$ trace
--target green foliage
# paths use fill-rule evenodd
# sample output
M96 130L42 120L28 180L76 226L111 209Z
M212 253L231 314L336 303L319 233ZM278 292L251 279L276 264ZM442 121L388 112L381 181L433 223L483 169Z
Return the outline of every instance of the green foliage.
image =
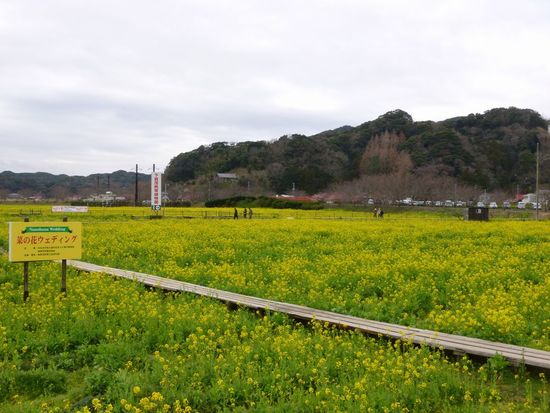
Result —
M234 197L212 200L205 202L205 207L256 207L280 209L318 210L323 208L323 206L317 202L296 201L278 198L264 197L255 197L238 196Z
M290 167L286 169L278 181L277 180L274 188L278 193L282 193L286 192L292 188L293 184L298 188L302 189L309 194L314 194L325 188L328 184L332 182L333 178L329 173L324 170L318 165L309 165L302 167Z
M233 207L250 206L256 199L255 197L238 196L234 197L226 198L210 200L204 203L206 207Z
M386 113L375 120L371 122L367 122L359 127L364 128L368 130L371 135L375 135L380 134L386 131L393 132L400 132L407 133L414 123L411 115L404 111L398 109Z
M489 367L490 372L491 372L494 377L498 377L504 373L505 369L507 369L510 363L502 356L502 355L498 354L492 357L491 357L487 360L487 364Z
M183 181L196 178L201 175L228 171L238 168L245 168L249 171L266 171L270 189L280 193L288 191L293 185L309 193L319 192L332 182L353 179L359 176L361 158L370 139L387 131L405 134L407 141L399 148L410 154L415 168L430 167L439 174L456 177L468 184L481 186L490 189L508 189L518 183L522 185L522 190L530 189L533 162L526 154L517 156L524 151L533 156L541 128L546 129L546 121L535 111L511 107L493 109L481 114L472 114L439 122L424 121L415 123L409 114L401 110L394 110L355 128L348 126L324 132L314 136L295 135L285 136L272 143L262 142L247 142L235 144L218 143L175 157L166 171L168 179L175 181ZM368 173L373 174L385 173L384 168L377 164L376 159L370 159Z
M409 138L401 147L411 153L411 157L416 166L423 166L428 164L439 165L446 168L449 176L460 176L466 166L471 165L473 161L473 157L470 153L466 151L457 133L450 129L445 128L439 129L440 128L427 131Z
M388 411L392 410L462 412L495 411L547 411L549 386L545 378L525 371L516 377L497 355L481 366L464 357L456 361L438 350L405 342L370 338L351 330L341 330L315 322L303 326L280 314L233 309L211 298L149 290L135 282L95 273L85 274L69 269L67 297L58 294L59 263L33 263L31 269L31 297L23 304L20 265L7 262L5 255L0 255L0 273L6 281L0 285L0 412L101 411L143 411L179 411L177 405L190 406L195 411ZM547 223L496 222L474 227L458 220L332 220L292 219L234 222L230 220L191 220L131 221L121 215L103 216L99 225L87 214L85 260L181 279L222 289L393 322L548 349L549 338L546 326L548 294L544 281L548 271L546 248L548 241ZM288 211L286 216L312 217L315 213ZM4 208L0 220L10 219Z
M95 274L81 276L69 273L73 289L67 298L59 299L47 276L50 265L39 265L35 270L35 281L40 292L33 295L24 315L18 309L21 304L5 303L20 291L0 290L4 313L3 325L9 328L4 340L10 347L2 350L3 367L0 371L0 411L17 411L101 411L111 403L113 411L150 411L178 411L176 405L190 405L194 411L347 411L385 411L398 407L412 411L486 411L518 407L539 408L545 400L535 395L527 401L524 385L511 381L511 374L499 364L489 368L492 374L490 380L466 357L454 363L439 351L398 340L394 342L328 327L320 322L302 326L279 314L258 314L240 309L232 311L222 304L209 299L147 291L137 284ZM91 313L102 338L94 345L96 353L105 355L89 361L78 370L70 373L49 369L24 367L21 360L29 357L36 358L49 351L42 339L47 334L52 342L62 342L67 331L87 328L79 322ZM38 328L21 343L17 323L30 318L40 320ZM534 380L530 388L534 392L545 390L545 381ZM77 342L68 353L73 354L86 343ZM153 335L159 338L151 348L148 342Z
M20 371L16 373L11 387L13 393L26 395L31 398L35 398L42 395L65 393L67 382L67 377L65 373L61 371L47 369L43 370L39 369L37 370Z
M488 130L515 125L521 126L527 129L537 128L537 127L546 129L547 125L547 121L538 113L530 109L520 109L513 106L508 108L497 108L489 110L481 114L470 114L464 117L458 117L449 119L442 122L444 124L460 131L465 131L471 128L476 128Z
M381 174L386 172L382 166L379 156L375 155L369 159L369 162L366 171L367 174Z
M98 369L91 372L86 376L86 387L89 394L94 395L100 395L105 393L110 386L114 379L114 375L112 372L101 369L101 370Z
M467 139L470 147L469 152L474 158L473 166L462 171L460 175L465 182L491 189L499 189L509 190L520 184L520 190L525 192L534 190L534 154L536 150L536 144L545 134L547 123L537 112L529 109L520 109L512 107L492 109L482 114L471 114L465 117L458 117L441 122L447 127L451 128Z

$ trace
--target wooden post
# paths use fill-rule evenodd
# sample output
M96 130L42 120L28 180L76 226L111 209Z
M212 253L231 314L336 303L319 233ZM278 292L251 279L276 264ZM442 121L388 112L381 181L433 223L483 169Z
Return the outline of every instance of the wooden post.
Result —
M66 259L62 259L61 264L61 293L65 295L66 296L67 295L66 280L67 265L67 261ZM63 222L67 222L67 217L63 217Z
M29 264L26 260L23 264L23 268L24 272L23 276L24 280L24 289L23 298L24 302L28 300L29 294ZM25 222L29 222L29 218L25 216L24 221Z
M24 274L24 287L23 300L25 301L28 299L29 295L29 282L28 280L29 276L29 272L28 268L29 263L28 262L24 262L23 264Z

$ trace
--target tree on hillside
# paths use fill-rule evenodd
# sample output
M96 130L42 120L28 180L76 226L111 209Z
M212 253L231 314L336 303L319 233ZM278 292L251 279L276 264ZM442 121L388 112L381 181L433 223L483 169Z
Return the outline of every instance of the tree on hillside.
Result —
M434 128L424 132L419 135L411 136L402 144L400 148L406 150L410 153L415 167L421 167L429 165L438 165L439 173L455 177L460 175L466 166L471 165L473 161L472 155L465 149L464 144L459 135L454 131L448 128Z
M398 149L406 140L405 135L392 132L385 131L382 135L377 135L370 140L361 159L360 170L363 174L372 175L398 173L407 173L412 167L412 162L409 154Z

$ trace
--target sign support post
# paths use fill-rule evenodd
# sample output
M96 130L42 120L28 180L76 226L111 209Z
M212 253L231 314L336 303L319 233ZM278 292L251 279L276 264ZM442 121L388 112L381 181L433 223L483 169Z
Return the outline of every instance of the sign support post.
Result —
M24 261L23 265L24 279L24 285L23 300L26 302L29 296L29 263Z
M67 261L66 259L62 259L61 264L61 293L65 295L66 297L67 293L66 279L67 267ZM67 222L68 218L67 217L63 217L63 222Z
M23 280L24 288L23 297L23 301L26 302L29 296L29 263L30 262L26 261L23 264ZM29 218L25 216L24 221L25 222L29 222Z

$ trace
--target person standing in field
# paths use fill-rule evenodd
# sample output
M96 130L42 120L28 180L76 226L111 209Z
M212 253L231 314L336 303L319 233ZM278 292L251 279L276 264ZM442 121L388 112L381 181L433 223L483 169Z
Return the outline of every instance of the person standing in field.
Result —
M378 208L374 208L373 215L374 218L377 218L379 214L379 212Z
M383 218L384 214L384 211L380 208L378 212L379 217L382 218Z
M234 219L238 219L238 212L237 208L234 208L233 220Z
M246 219L247 217L247 208L245 207L243 211L243 218Z
M248 213L249 219L252 219L252 215L253 213L251 208L248 208Z

